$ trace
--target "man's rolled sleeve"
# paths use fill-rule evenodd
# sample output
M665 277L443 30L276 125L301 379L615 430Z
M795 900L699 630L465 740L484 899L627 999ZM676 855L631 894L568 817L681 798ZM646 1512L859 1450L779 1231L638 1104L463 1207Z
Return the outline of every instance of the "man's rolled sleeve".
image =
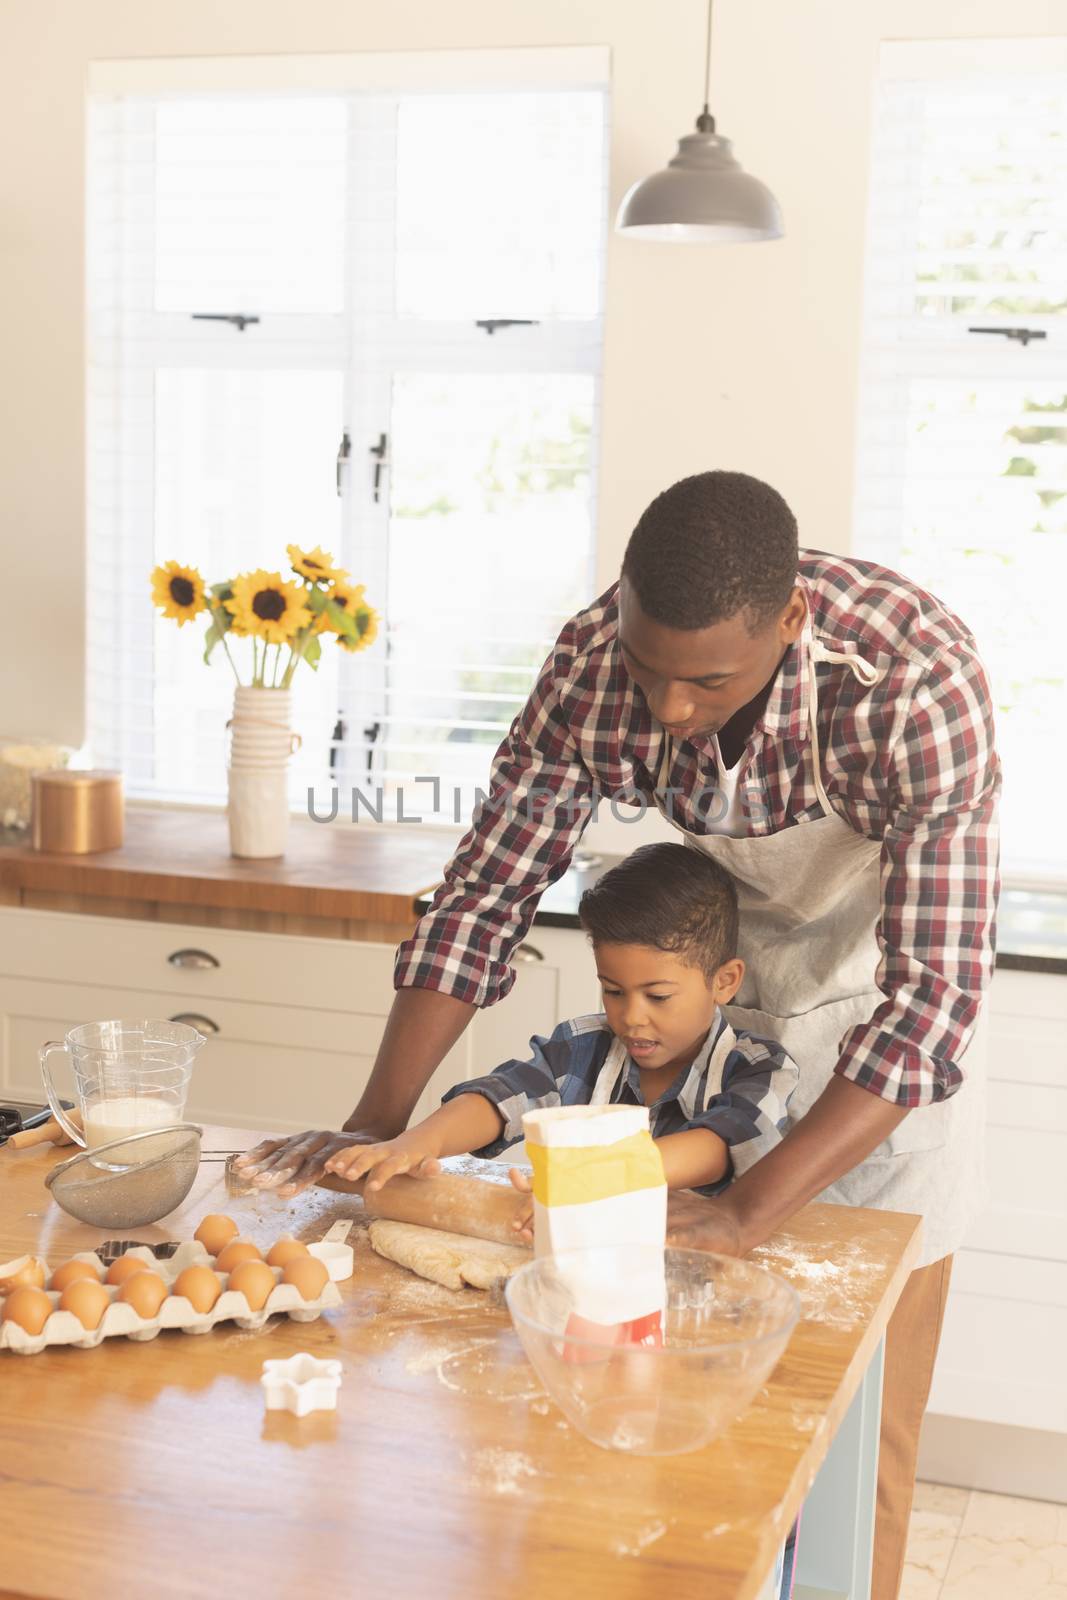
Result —
M430 988L481 1008L504 998L515 981L509 958L529 930L541 893L564 873L590 815L594 783L574 747L558 698L555 681L567 665L558 645L523 712L517 717L494 759L489 797L480 804L473 823L445 871L444 880L411 937L398 946L393 986Z
M900 738L894 741L894 805L881 850L881 913L876 934L881 954L875 981L886 998L868 1021L849 1030L842 1040L837 1073L898 1106L913 1108L943 1100L957 1091L965 1077L959 1061L974 1029L981 998L993 971L998 870L997 805L1001 772L994 748L990 689L974 651L960 644L919 683Z

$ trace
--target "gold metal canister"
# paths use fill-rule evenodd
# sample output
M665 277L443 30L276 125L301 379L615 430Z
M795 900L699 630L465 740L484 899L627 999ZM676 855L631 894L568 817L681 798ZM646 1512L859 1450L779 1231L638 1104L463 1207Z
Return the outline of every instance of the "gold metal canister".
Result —
M34 850L58 853L90 853L117 848L122 844L124 831L124 802L121 773L96 769L36 771L32 777L33 804L32 841Z

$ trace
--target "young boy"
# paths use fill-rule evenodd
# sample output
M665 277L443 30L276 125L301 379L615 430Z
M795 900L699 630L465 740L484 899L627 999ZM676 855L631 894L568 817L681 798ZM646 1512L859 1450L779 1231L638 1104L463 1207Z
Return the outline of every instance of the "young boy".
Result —
M344 1148L327 1163L327 1169L350 1181L371 1173L366 1187L376 1190L397 1173L432 1176L443 1156L471 1153L490 1159L523 1138L522 1115L530 1110L567 1104L646 1104L669 1186L714 1194L778 1143L786 1124L786 1104L797 1082L797 1067L777 1043L733 1030L719 1009L736 995L746 970L737 955L737 896L731 877L708 856L678 843L643 846L583 894L578 917L592 941L605 1012L564 1022L547 1038L532 1038L533 1057L505 1062L488 1076L456 1085L433 1115L388 1142ZM530 1212L525 1207L516 1219L516 1229L528 1234ZM516 1188L529 1189L524 1177L512 1171Z

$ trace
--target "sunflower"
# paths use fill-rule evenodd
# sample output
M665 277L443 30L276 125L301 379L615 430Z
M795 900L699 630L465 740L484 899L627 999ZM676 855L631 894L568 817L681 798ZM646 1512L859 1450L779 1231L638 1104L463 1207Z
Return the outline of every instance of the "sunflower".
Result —
M294 571L310 583L343 581L347 578L347 574L333 566L333 557L318 546L307 553L295 544L288 544L287 551Z
M365 592L365 586L352 584L346 577L335 581L326 594L327 601L333 601L344 611L354 616ZM328 631L337 633L341 631L325 609L320 613L315 625L316 634Z
M222 603L234 618L235 631L252 635L270 643L280 644L289 641L295 633L311 621L311 614L304 603L304 591L296 584L282 579L280 574L261 571L239 575L233 582L233 596Z
M351 652L361 651L371 645L377 636L380 619L378 612L364 603L358 603L352 613L359 635L358 639L352 639L343 634L337 634L337 642L343 648Z
M193 619L206 608L204 580L198 570L175 561L170 561L153 569L151 576L153 604L161 608L164 616L176 620L180 626Z

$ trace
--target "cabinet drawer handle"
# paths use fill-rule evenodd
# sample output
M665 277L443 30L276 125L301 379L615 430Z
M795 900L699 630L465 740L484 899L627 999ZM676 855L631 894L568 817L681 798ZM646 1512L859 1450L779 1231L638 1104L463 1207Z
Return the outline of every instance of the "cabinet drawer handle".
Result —
M171 1022L184 1024L195 1028L200 1032L206 1035L217 1035L221 1031L219 1025L209 1018L201 1014L193 1013L180 1013L168 1018Z
M544 954L534 945L527 943L522 943L514 953L514 960L527 963L544 961Z
M167 958L168 963L177 968L203 970L220 968L220 961L208 952L195 948L184 948L172 952Z

